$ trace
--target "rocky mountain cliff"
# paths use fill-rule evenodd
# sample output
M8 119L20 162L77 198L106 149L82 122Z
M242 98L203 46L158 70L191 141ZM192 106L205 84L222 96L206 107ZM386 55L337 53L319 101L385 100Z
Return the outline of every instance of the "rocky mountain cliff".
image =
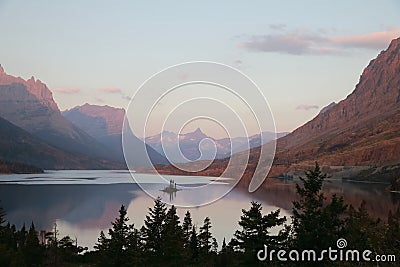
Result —
M102 145L93 138L64 118L53 98L51 92L45 84L33 77L27 80L7 74L1 66L0 68L0 116L49 144L69 152L78 153L94 157L105 158L116 160L116 156L111 153Z
M125 110L121 108L117 108L108 106L91 105L86 103L86 104L79 106L73 108L62 112L63 116L88 134L107 147L111 151L115 153L120 161L124 161L124 158L122 144L122 134L125 115ZM147 160L146 151L143 151L144 146L143 141L136 137L131 130L128 121L125 121L124 136L130 145L131 149L135 151L134 160L133 164L130 166L142 166L150 164ZM151 147L147 146L146 148L151 162L155 164L165 164L169 162Z
M318 114L314 119L279 140L277 144L277 151L275 159L275 164L291 164L317 160L326 165L377 165L396 163L400 161L400 38L392 41L387 50L383 51L365 68L355 89L348 97L322 113Z
M39 79L35 80L33 76L29 79L25 80L19 77L16 77L6 74L3 67L0 64L0 85L4 85L19 84L26 88L28 92L38 100L41 104L54 110L58 110L57 104L54 102L53 97L51 92L44 83L42 83ZM30 98L28 94L18 94L21 92L12 92L14 93L9 95L9 99L19 99L19 101L29 100Z
M84 105L78 106L68 110L63 111L62 115L69 120L82 129L91 136L96 138L104 136L113 135L122 133L122 127L125 115L125 110L122 108L117 108L106 105L102 106L96 105L92 105L85 103Z

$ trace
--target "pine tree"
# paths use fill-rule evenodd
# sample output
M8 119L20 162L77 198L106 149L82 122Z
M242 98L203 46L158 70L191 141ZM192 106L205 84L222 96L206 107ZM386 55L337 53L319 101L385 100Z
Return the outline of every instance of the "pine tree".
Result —
M182 226L183 233L184 239L184 245L185 249L187 249L189 245L190 241L191 232L193 225L191 215L189 211L188 210L185 214L185 215Z
M162 235L166 217L166 208L165 203L162 202L160 196L155 200L153 208L149 208L149 213L146 217L144 224L143 234L145 251L147 254L148 259L156 264L161 260L164 254L164 249L162 245Z
M197 233L195 225L194 227L193 225L190 233L189 250L189 261L190 263L194 263L198 261L199 255L199 242Z
M219 253L218 262L217 266L224 267L228 266L228 260L229 254L228 256L228 251L225 238L224 238L222 243L221 250Z
M204 254L208 254L210 251L211 250L212 238L211 228L212 228L211 222L209 217L206 217L204 220L203 225L200 227L200 231L198 236L199 244L200 251Z
M175 206L171 206L166 215L165 219L165 223L163 226L162 237L161 242L162 240L162 246L164 251L163 260L163 266L182 266L184 258L184 240L182 227L180 225L180 221L178 215L176 214L176 210Z
M375 219L370 216L367 211L366 206L366 202L362 201L361 205L357 210L350 206L348 210L348 216L345 221L345 231L344 235L350 248L361 250L367 250L376 251L384 246L383 245L380 240L383 240L384 230L381 224L379 219Z
M33 222L32 222L27 235L23 255L24 253L24 258L26 266L40 266L41 264L42 256L43 252L42 248L39 243L38 235Z
M400 252L400 206L398 206L395 212L389 211L388 216L388 220L386 230L386 234L385 238L387 251L397 254Z
M234 239L231 241L236 250L245 253L241 260L246 264L254 264L258 261L256 256L258 251L266 245L270 249L276 250L282 247L287 237L284 230L280 231L278 235L274 236L270 235L269 229L273 227L281 227L286 221L286 217L280 217L280 210L273 211L266 215L262 215L262 207L260 203L252 201L251 206L249 210L242 209L242 215L238 224L243 228L241 230L237 230L234 235Z
M200 228L199 235L198 234L199 254L199 259L203 267L204 266L212 266L214 261L215 257L214 253L212 252L213 238L211 231L212 225L209 217L205 217L203 224Z
M24 223L20 231L16 232L16 244L18 249L23 249L23 248L25 245L26 238L28 233L26 230L26 228L25 223Z
M129 220L127 216L127 212L123 204L119 211L119 217L115 219L112 223L112 228L110 228L108 232L109 237L108 239L105 235L101 230L100 236L96 245L95 248L100 253L100 257L99 266L131 266L134 260L134 252L136 249L134 242L135 238L134 237L135 233L133 224L128 224Z
M217 254L218 250L218 244L216 238L213 237L212 240L211 247L211 251L216 254Z
M73 239L69 236L65 236L59 240L59 251L61 262L76 263L80 261L80 253L81 253L89 248L83 248L82 246L78 246L77 241L77 239Z
M313 249L317 251L335 244L336 240L342 237L343 233L343 217L348 206L344 205L343 199L333 195L330 203L326 204L324 202L326 199L322 191L322 184L327 175L322 173L317 162L313 170L306 171L306 178L300 178L302 185L296 184L296 190L301 200L293 202L293 210L292 223L293 229L291 238L295 249Z

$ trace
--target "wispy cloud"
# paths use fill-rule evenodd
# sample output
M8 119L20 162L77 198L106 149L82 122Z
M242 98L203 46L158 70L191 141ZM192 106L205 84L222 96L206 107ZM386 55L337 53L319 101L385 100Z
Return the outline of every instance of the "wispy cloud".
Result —
M302 105L298 105L296 108L296 110L307 110L314 109L318 109L319 107L318 105L306 104L300 104Z
M107 93L121 93L122 91L121 89L114 87L106 87L101 90Z
M278 24L270 24L269 27L270 29L279 31L283 31L287 26L288 25L280 23Z
M81 89L72 87L70 88L55 88L54 91L59 93L66 94L76 94L80 92L80 90Z
M273 52L297 55L308 54L320 55L329 54L343 54L346 49L362 48L363 49L383 49L389 44L391 40L400 36L400 28L394 28L379 32L374 32L366 34L343 36L328 36L322 31L312 32L308 30L302 30L286 31L285 27L271 26L272 28L281 29L278 34L255 35L248 37L247 40L239 44L240 47L249 51L260 52Z
M383 48L387 46L392 39L400 37L400 28L395 28L390 30L360 35L346 36L333 37L329 39L333 44L338 44L344 47L359 47L377 49Z
M106 88L102 88L101 91L105 92L105 93L116 94L120 95L122 99L124 99L128 101L132 100L131 99L131 97L125 94L120 88L114 87L104 87Z

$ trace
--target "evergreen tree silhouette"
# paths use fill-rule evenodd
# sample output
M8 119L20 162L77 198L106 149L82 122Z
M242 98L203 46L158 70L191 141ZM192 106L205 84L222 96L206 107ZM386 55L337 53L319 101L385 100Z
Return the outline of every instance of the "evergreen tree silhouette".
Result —
M176 208L172 205L166 214L165 221L163 226L162 237L161 242L162 240L162 246L164 251L163 260L163 266L182 266L184 259L184 240L182 227L180 226L180 222L179 217L176 213Z
M153 208L149 208L149 212L144 222L143 234L145 251L148 259L156 265L161 263L165 251L162 245L163 232L166 216L166 205L162 202L159 196L154 202Z
M285 228L279 232L279 234L274 236L270 235L270 229L274 227L282 227L286 221L286 217L280 217L280 210L273 211L266 215L262 215L262 207L260 203L252 201L251 206L249 210L242 209L242 215L240 218L239 224L242 229L235 232L232 244L236 249L244 254L240 261L244 264L256 264L259 262L256 255L259 250L264 248L264 244L270 249L276 250L283 247L287 238L287 232Z
M322 173L317 162L314 169L305 172L306 178L300 178L302 185L296 184L296 190L301 200L293 201L293 212L292 219L293 223L292 240L293 246L297 249L313 249L319 251L325 248L335 245L337 240L343 236L344 216L347 209L342 197L339 198L334 194L330 203L325 203L326 198L322 192L322 184L327 175Z
M42 258L43 254L43 250L39 243L39 241L38 234L36 230L33 222L32 222L26 237L26 240L23 253L26 266L41 266Z
M118 267L127 266L131 266L135 259L134 255L136 248L135 237L134 224L128 224L129 220L127 216L127 212L123 204L119 211L119 217L115 219L112 223L112 228L110 228L108 232L109 238L102 232L100 233L100 237L98 238L98 242L95 247L99 252L100 255L99 260L99 266L113 266Z

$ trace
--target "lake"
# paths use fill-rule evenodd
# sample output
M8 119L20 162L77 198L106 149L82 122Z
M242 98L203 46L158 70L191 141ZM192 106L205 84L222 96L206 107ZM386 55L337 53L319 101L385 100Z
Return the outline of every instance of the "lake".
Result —
M153 195L158 195L168 202L177 203L189 203L198 207L188 208L178 208L178 213L182 221L185 211L190 210L195 224L200 227L206 215L211 218L213 234L221 245L223 238L229 241L238 228L238 224L241 214L241 209L250 207L250 201L255 200L262 203L264 213L281 208L281 214L290 217L292 200L296 199L295 182L286 182L278 180L269 180L267 186L249 194L245 188L235 188L220 199L210 204L201 206L205 199L212 199L224 194L230 190L229 180L225 181L214 182L212 177L192 177L168 176L168 179L173 179L182 190L170 194L161 191L167 185L160 182L156 175L133 173L140 186L133 180L129 171L113 171L107 170L97 171L69 171L48 171L43 174L0 175L0 204L6 212L6 219L20 228L24 222L28 225L33 221L38 230L51 230L56 221L60 236L68 235L74 239L77 238L79 245L93 248L101 230L106 230L111 227L111 222L117 217L119 208L123 203L127 208L129 217L137 229L141 227L149 208L153 206L153 198L141 189L140 185ZM324 183L324 190L328 195L335 193L344 197L346 202L358 207L363 199L367 202L367 207L371 214L386 220L387 212L396 208L399 202L399 195L390 193L386 190L387 185L364 183L349 183L338 180L329 180ZM208 184L207 188L200 192L195 189Z

